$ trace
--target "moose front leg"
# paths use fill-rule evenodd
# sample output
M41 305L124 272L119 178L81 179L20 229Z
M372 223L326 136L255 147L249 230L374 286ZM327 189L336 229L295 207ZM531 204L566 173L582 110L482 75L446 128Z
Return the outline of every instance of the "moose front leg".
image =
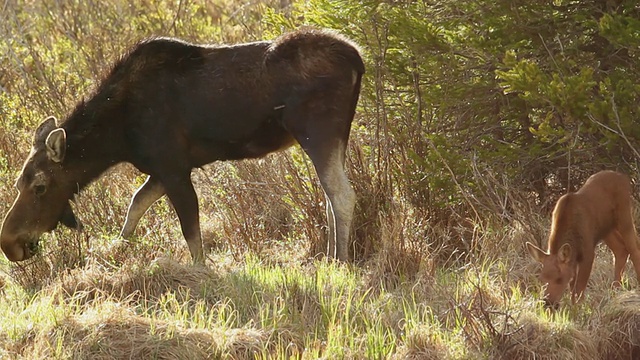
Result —
M182 176L172 175L168 176L166 180L162 181L167 195L173 206L178 216L181 226L182 231L190 251L194 264L204 264L204 258L201 233L199 219L199 214L198 201L196 193L190 178L190 174L188 173Z
M153 177L149 176L145 182L136 192L133 197L127 212L125 223L121 231L120 236L126 239L130 238L141 218L148 209L154 203L165 194L164 186Z

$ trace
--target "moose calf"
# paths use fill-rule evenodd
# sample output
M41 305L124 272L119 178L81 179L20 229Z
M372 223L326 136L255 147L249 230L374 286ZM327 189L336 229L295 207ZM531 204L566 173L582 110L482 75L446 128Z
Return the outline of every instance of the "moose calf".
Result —
M531 256L543 264L540 279L546 286L544 296L546 305L555 307L569 284L574 304L580 299L584 292L591 272L594 259L595 248L599 241L603 240L613 253L615 261L614 269L614 285L619 287L622 274L627 260L630 256L640 281L640 251L631 211L631 193L632 189L629 178L625 175L614 171L601 171L591 176L577 192L563 195L558 201L553 211L551 231L549 236L547 253L528 241L526 245Z

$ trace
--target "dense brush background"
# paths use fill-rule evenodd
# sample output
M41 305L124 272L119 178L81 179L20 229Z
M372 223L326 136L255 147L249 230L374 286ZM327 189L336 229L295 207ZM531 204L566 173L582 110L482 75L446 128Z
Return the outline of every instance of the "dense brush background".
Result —
M255 161L216 163L194 171L208 256L207 268L193 267L174 212L165 199L157 202L143 218L131 243L116 239L132 194L146 178L130 165L118 165L79 195L75 207L86 228L81 234L61 229L43 237L43 255L19 265L0 260L0 357L22 359L205 359L340 358L377 359L640 359L640 292L630 265L621 290L610 290L613 271L610 251L600 247L584 302L572 306L566 296L560 309L552 314L541 307L536 264L525 251L526 240L545 246L551 208L561 194L577 189L591 173L604 169L620 170L639 180L640 107L640 6L633 0L532 2L523 0L363 1L306 0L52 1L0 0L0 216L7 212L17 192L12 185L30 148L33 129L48 114L63 119L83 97L90 93L118 57L143 37L174 36L195 42L231 43L268 39L304 25L334 29L360 44L367 68L349 149L348 172L358 197L354 230L354 264L337 264L320 259L326 233L323 195L310 162L299 147Z

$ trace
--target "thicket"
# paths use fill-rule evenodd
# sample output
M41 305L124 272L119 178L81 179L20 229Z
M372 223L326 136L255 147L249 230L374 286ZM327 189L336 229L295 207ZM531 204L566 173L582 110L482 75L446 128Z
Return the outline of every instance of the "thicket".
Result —
M561 192L576 189L588 175L603 168L614 168L633 174L637 171L639 126L638 122L640 9L635 1L555 1L551 3L520 1L423 1L389 2L373 1L353 2L313 1L300 7L300 15L308 23L341 29L362 44L367 56L370 70L364 98L364 117L378 139L373 143L382 177L416 206L426 210L436 219L449 215L447 209L464 208L463 214L486 209L494 213L510 212L510 204L504 192L534 193L537 203L545 205Z
M274 12L268 21L291 29L303 23L338 29L361 44L367 59L368 69L357 131L362 138L360 149L366 152L372 182L366 181L367 208L391 217L398 209L388 208L388 199L401 199L418 218L426 219L430 227L441 225L455 237L433 245L468 251L478 245L465 242L464 231L520 222L526 228L532 213L547 215L559 196L568 191L575 191L589 175L603 169L615 169L636 176L639 157L638 97L640 93L638 57L640 46L640 8L635 1L556 1L549 3L522 1L381 1L337 2L328 0L294 3L293 17ZM529 229L538 242L545 236Z

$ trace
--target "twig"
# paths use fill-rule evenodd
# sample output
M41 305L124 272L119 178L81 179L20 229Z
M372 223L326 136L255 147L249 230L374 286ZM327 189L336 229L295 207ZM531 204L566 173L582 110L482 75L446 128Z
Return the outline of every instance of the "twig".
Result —
M614 129L604 124L599 121L590 113L586 116L593 122L611 132L619 136L624 139L627 144L633 152L635 154L636 158L640 159L640 154L631 143L622 130L621 123L618 111L615 102L613 94L610 99L612 108L616 121L617 131Z
M473 203L467 194L467 193L460 184L457 179L455 173L448 164L442 155L433 142L429 139L427 139L428 144L434 152L450 174L452 179L466 201L473 211L477 220L481 218Z

